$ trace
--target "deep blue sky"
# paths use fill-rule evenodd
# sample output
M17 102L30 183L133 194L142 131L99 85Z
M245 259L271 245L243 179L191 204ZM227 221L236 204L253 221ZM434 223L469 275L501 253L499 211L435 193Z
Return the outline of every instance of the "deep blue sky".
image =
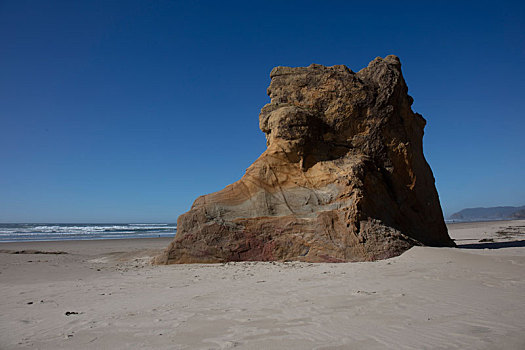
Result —
M433 170L444 211L446 215L468 206L525 205L525 121L525 6L522 1L413 1L241 1L40 1L0 0L0 222L174 222L178 215L186 211L198 195L213 192L239 179L246 169L265 149L265 137L258 127L258 112L269 99L266 94L271 68L278 65L305 66L314 63L328 65L345 64L356 72L377 56L399 55L410 94L416 99L413 108L428 120L424 140L425 154Z

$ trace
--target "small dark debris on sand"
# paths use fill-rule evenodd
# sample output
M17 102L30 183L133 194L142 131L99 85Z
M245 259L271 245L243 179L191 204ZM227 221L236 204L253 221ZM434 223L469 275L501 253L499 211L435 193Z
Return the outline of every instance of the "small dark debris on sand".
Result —
M74 315L78 315L79 313L80 312L72 311L69 311L65 312L66 317L67 316Z
M50 251L30 250L7 250L3 249L5 250L0 250L0 253L13 254L57 254L55 255L64 254L68 254L67 252L63 251Z
M507 227L502 229L496 232L500 237L508 238L512 238L512 236L525 234L525 229L524 231L523 226L509 226Z

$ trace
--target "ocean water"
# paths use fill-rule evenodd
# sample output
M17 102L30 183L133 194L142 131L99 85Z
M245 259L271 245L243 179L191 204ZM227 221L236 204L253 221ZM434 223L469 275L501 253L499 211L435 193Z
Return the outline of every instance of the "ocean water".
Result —
M41 241L70 240L122 239L137 238L170 237L174 237L176 230L176 225L163 223L135 224L64 224L66 223L46 224L22 224L18 223L16 224L0 224L0 242Z

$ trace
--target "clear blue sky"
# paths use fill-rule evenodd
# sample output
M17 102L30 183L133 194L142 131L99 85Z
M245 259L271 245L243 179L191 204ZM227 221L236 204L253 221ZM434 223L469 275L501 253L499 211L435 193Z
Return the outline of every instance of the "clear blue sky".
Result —
M265 149L265 136L258 128L258 112L269 99L266 94L271 68L278 65L305 66L314 63L328 65L345 64L357 72L376 56L399 55L411 95L416 99L413 108L428 120L424 140L425 154L433 170L444 211L446 215L468 206L525 205L525 6L522 1L273 1L42 1L0 0L0 222L174 222L178 215L188 210L196 196L216 191L239 179L246 169Z

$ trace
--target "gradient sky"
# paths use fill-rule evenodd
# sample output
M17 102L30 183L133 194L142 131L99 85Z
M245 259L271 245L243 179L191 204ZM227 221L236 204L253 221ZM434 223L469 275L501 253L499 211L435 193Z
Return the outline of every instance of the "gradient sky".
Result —
M215 191L239 179L247 168L265 149L265 137L258 127L258 112L269 99L266 94L271 68L278 65L295 66L345 64L357 72L376 56L399 55L404 75L415 102L412 109L427 118L424 141L424 152L433 170L445 215L469 206L525 205L525 119L525 6L523 1L411 1L239 1L45 1L1 0L0 5L0 222L174 222L179 214L187 211L197 196Z

